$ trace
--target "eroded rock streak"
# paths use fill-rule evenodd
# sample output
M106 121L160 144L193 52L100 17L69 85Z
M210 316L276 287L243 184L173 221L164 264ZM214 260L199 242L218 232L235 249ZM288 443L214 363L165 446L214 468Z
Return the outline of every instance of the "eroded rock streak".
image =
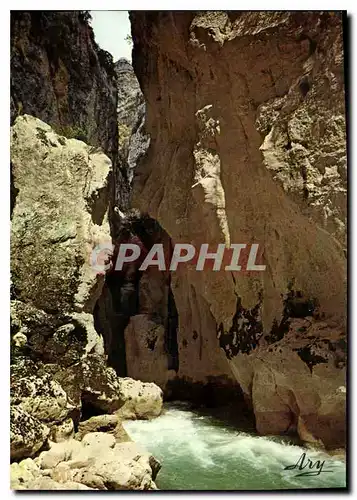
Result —
M238 381L254 408L258 430L264 433L283 433L296 428L304 440L322 440L328 447L344 444L344 363L329 345L344 339L346 304L346 265L344 251L346 212L346 159L342 23L340 13L240 12L132 12L133 64L146 100L146 132L151 138L147 154L135 170L133 185L133 205L159 221L173 241L199 245L203 243L260 243L266 272L257 273L197 272L189 264L172 275L172 286L179 317L179 377L206 382L210 376L224 376ZM311 325L295 328L294 318L299 318ZM337 428L339 432L327 433L327 425ZM319 355L309 354L318 345Z

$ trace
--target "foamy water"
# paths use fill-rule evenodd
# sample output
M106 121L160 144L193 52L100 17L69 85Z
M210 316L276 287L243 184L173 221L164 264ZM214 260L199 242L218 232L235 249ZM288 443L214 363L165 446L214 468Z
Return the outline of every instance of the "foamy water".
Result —
M328 488L345 486L346 468L345 463L321 452L311 451L285 442L281 439L257 436L224 425L213 418L191 411L181 404L172 404L167 406L164 414L151 421L126 421L124 427L133 440L146 447L163 465L155 481L160 489L173 490L264 490L298 488ZM301 471L293 470L284 470L285 466L294 465L305 451L306 457L314 461L325 460L323 471L317 476L295 477Z

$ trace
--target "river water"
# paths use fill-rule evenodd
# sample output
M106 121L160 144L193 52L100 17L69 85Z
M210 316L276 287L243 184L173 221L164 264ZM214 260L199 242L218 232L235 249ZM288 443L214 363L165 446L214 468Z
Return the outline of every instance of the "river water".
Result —
M133 440L147 448L161 463L162 467L156 479L157 487L162 490L268 490L306 488L329 488L344 487L346 480L346 467L344 462L323 453L305 449L281 438L257 436L250 432L242 431L206 413L191 410L185 403L165 404L165 412L159 417L150 421L125 421L124 427ZM319 475L297 477L297 473L309 470L284 470L284 466L295 465L305 451L307 460L326 460Z

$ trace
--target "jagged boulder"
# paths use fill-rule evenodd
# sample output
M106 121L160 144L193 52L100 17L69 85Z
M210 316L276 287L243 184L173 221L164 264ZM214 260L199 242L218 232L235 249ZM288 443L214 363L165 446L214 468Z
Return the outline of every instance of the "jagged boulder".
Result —
M33 375L31 376L13 380L11 386L11 404L21 406L22 410L43 422L59 423L65 420L74 407L69 403L67 395L59 383L51 379L50 375L45 375L41 377Z
M72 404L63 388L57 381L52 379L52 374L44 372L26 375L25 371L20 378L18 373L12 374L11 381L11 406L15 412L19 410L32 417L49 428L50 432L48 437L56 442L65 440L71 438L74 433L74 426L73 417L76 415L78 408ZM12 435L12 440L17 438Z
M95 363L91 362L94 356L90 356L83 363L83 381L82 400L90 404L104 413L111 413L119 409L123 404L125 400L121 386L121 380L116 374L113 368L107 367L102 358L97 358Z
M33 456L43 445L46 441L49 434L50 430L47 426L42 424L37 418L33 417L23 410L18 406L12 406L10 410L10 455L12 460Z

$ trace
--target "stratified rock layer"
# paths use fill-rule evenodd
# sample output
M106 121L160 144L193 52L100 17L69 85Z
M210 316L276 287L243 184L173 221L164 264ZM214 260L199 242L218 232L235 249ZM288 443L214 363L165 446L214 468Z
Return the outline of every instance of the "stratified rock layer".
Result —
M151 141L147 155L134 172L133 205L158 220L174 242L193 243L197 248L203 243L260 243L265 272L247 273L206 270L198 273L193 265L186 265L173 274L172 287L179 316L179 377L202 382L222 376L238 380L248 400L252 402L259 430L264 433L283 433L297 430L303 439L323 442L330 447L344 445L344 371L345 359L346 267L344 248L346 205L346 166L342 23L339 13L239 12L132 12L133 65L147 104L146 129ZM307 324L296 325L293 318L299 318Z

